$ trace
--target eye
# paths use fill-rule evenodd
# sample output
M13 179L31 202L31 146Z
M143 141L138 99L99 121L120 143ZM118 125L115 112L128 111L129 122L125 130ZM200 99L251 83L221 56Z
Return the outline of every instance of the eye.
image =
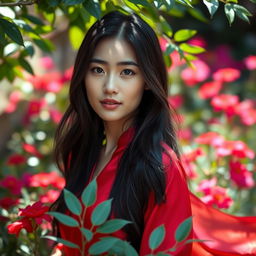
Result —
M91 68L91 71L96 74L103 74L104 72L104 70L100 67L95 67Z
M122 75L128 76L135 75L135 72L133 70L129 69L125 69L121 72L121 76Z

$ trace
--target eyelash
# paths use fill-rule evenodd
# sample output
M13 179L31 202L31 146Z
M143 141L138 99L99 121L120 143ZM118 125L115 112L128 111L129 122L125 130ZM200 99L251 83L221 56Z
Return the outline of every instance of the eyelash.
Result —
M124 69L121 73L121 75L127 76L131 76L136 74L133 70L129 69ZM92 72L96 74L101 74L105 71L100 67L93 67L92 69L91 67L91 72ZM128 74L124 74L125 71L127 71L130 73ZM98 72L99 71L101 72Z

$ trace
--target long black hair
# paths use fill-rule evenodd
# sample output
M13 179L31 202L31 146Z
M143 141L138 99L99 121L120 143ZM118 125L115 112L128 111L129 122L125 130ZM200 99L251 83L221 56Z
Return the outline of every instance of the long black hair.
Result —
M163 142L169 146L178 154L175 131L167 98L168 94L167 77L166 69L158 39L152 28L136 14L128 15L115 11L107 14L89 29L81 45L76 58L69 94L70 104L57 129L55 139L55 156L58 167L62 171L66 181L66 188L77 195L81 195L82 190L88 181L93 168L98 159L104 136L103 122L90 106L85 89L85 74L88 69L90 60L98 43L105 38L121 38L131 45L134 51L147 88L144 92L141 102L134 118L135 136L127 147L119 162L117 173L109 198L113 198L112 209L115 217L122 218L133 222L124 228L128 239L135 248L139 250L144 224L144 215L150 193L154 193L156 203L161 204L165 199L165 185L166 187L164 168L162 164ZM54 205L59 212L66 209L62 194Z

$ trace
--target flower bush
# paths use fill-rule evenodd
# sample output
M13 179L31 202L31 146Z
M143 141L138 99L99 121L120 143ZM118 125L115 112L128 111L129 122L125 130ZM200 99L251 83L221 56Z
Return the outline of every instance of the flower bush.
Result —
M208 58L211 51L199 55L197 60L192 61L193 67L188 67L185 62L180 60L176 51L169 54L174 63L168 70L171 82L169 103L179 114L177 120L179 124L178 136L182 154L182 158L189 178L190 189L207 204L229 213L240 215L256 215L255 202L255 157L256 143L254 136L256 129L256 112L255 89L251 85L256 73L255 56L251 55L235 62L230 59L231 66L218 66L219 60L209 63ZM13 131L7 145L6 151L0 161L1 170L0 177L0 221L1 231L0 254L4 256L36 254L39 250L41 256L49 255L52 247L52 242L39 237L51 234L50 217L47 213L51 203L55 201L65 184L64 180L54 165L52 157L52 148L54 132L63 112L67 105L67 98L68 86L72 72L72 67L62 73L57 70L51 58L45 56L40 62L45 71L43 74L29 75L24 72L25 81L16 79L9 92L7 101L0 116L14 116L17 111L22 109L21 123ZM189 43L207 47L206 42L199 38L195 38ZM161 38L161 45L164 52L165 40ZM217 51L224 51L216 48L213 52L218 57Z

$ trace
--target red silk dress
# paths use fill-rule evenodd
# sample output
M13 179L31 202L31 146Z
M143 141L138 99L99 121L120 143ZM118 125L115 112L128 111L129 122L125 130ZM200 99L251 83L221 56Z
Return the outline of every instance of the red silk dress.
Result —
M155 204L153 194L150 195L147 209L145 213L144 220L145 226L142 238L139 255L143 256L151 253L148 244L150 233L158 226L164 224L166 232L165 238L163 242L155 252L165 250L170 248L175 244L174 233L179 224L187 218L191 216L191 206L189 193L183 171L180 166L170 162L170 157L165 153L162 158L163 163L166 168L167 185L166 188L166 202L159 205ZM98 176L97 181L98 187L96 203L87 209L84 221L85 228L91 229L90 217L93 210L99 203L108 199L116 174L118 162L128 144L132 138L134 133L134 130L130 128L121 135L118 141L117 147L110 160ZM61 238L68 240L72 242L81 244L81 234L79 230L75 228L71 228L67 226L60 224L60 230ZM177 252L172 253L172 255L187 256L191 255L192 244L187 244L179 249ZM82 256L77 249L72 249L65 246L64 247L65 256ZM118 231L111 235L125 240L126 234L122 231ZM94 242L98 240L98 236L85 247L87 248L83 255L88 255L88 247ZM189 238L193 238L191 233Z
M177 256L251 256L256 255L256 217L238 217L224 213L207 205L194 195L188 191L183 166L172 150L167 145L163 145L171 156L172 162L166 153L163 154L163 162L166 167L167 186L166 187L166 203L159 205L155 205L153 195L150 196L147 210L144 217L145 227L142 239L140 251L140 256L144 256L151 253L148 244L149 236L152 230L159 225L164 224L166 229L166 238L160 246L157 251L162 251L172 247L174 244L174 234L175 230L180 223L191 215L191 209L192 207L193 225L193 239L210 240L199 243L193 243L191 252L191 244L186 245L178 251L171 254ZM126 147L134 135L134 130L130 128L122 134L118 141L118 145L110 160L97 178L98 188L97 199L96 204L88 208L85 218L85 227L91 229L90 217L93 210L100 202L108 199L115 178L117 165L120 158ZM81 235L79 230L62 225L60 225L61 238L77 243L81 243ZM78 250L69 248L64 246L65 256L81 256ZM124 232L118 231L111 235L123 239L126 237ZM92 242L97 241L98 237L95 237ZM86 246L87 251L91 243ZM89 255L85 251L85 255Z

